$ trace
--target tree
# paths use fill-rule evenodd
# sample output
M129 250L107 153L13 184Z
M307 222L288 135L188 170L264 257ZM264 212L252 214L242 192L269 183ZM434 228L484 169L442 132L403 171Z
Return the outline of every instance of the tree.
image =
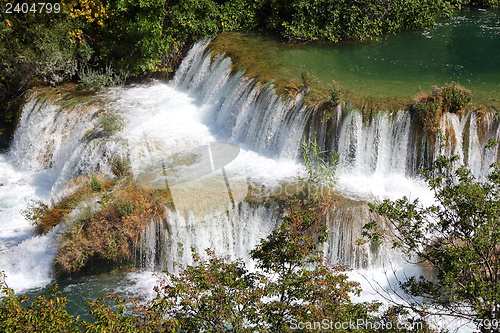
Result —
M456 167L457 155L450 158L440 156L431 168L424 170L422 174L435 196L437 203L426 208L416 200L411 202L405 197L396 201L385 200L381 205L371 205L372 210L390 219L395 230L394 247L398 248L410 258L417 258L420 263L430 264L433 270L433 277L412 277L402 282L402 286L408 295L420 297L423 301L412 300L409 306L419 311L428 311L467 319L471 321L483 332L498 332L500 329L498 321L500 317L500 163L494 163L486 182L477 182L469 170L463 166ZM374 223L370 223L367 227L367 235L376 238L380 235Z
M171 275L157 287L158 297L153 303L152 307L159 313L164 313L178 320L182 329L191 332L205 331L210 332L222 332L229 330L234 332L253 331L261 331L262 323L255 319L260 318L261 298L264 292L260 287L262 277L257 274L249 272L241 260L228 263L222 258L218 257L212 251L207 250L208 259L202 259L197 253L193 252L195 265L186 267L179 275ZM255 324L247 327L249 323Z
M12 289L7 288L5 281L5 274L0 271L0 282L1 292L3 295L0 299L0 332L45 332L49 333L70 332L79 332L77 325L77 320L67 313L65 309L67 300L61 295L56 286L50 289L49 295L42 295L30 302L27 296L23 296L15 297Z

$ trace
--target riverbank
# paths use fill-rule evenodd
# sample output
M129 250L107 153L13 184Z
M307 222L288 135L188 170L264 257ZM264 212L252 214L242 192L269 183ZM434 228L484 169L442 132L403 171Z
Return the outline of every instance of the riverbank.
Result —
M327 97L329 89L359 109L379 107L386 110L408 109L421 94L431 94L433 87L455 82L472 91L472 103L478 108L494 106L497 110L500 106L500 87L497 82L499 63L498 58L490 56L496 53L499 47L498 30L500 26L500 14L496 11L477 10L468 8L456 13L453 18L441 20L432 28L379 37L367 42L319 43L287 43L275 36L253 33L229 32L219 35L210 45L211 50L217 54L225 54L233 60L233 72L244 71L247 77L256 78L263 84L272 83L283 98L293 97L298 91L309 91L309 99L316 100Z

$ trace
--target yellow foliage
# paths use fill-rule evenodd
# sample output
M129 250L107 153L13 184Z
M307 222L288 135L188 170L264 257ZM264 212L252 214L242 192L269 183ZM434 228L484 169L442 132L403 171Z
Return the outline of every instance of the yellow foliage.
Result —
M73 19L83 18L89 23L96 22L98 25L103 26L106 19L110 16L104 5L101 0L68 0L60 2L64 13ZM68 32L70 41L73 44L82 42L82 35L83 33L81 29L76 29Z
M76 29L76 30L68 32L70 36L69 38L70 38L71 43L81 42L83 31L80 29Z
M108 18L109 14L101 0L69 0L60 2L64 9L69 15L72 18L84 18L88 23L97 22L98 25L104 26L104 20Z

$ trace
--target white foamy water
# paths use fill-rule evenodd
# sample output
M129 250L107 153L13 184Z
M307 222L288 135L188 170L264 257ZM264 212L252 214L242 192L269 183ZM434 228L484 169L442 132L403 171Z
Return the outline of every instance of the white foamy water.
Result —
M420 179L406 177L400 174L387 175L377 174L366 175L355 173L339 172L338 179L338 187L341 192L347 196L356 199L362 199L371 202L379 202L385 199L396 200L405 196L411 201L418 199L421 204L428 206L436 203L433 194L429 189L426 182Z
M52 262L55 255L50 236L33 237L31 222L25 219L21 212L26 208L28 198L46 198L46 182L43 175L28 171L21 171L14 165L7 154L0 154L0 224L0 268L6 275L6 281L7 285L17 291L43 286L52 280Z
M126 147L131 160L133 169L138 170L144 169L149 165L160 165L167 162L178 154L208 144L218 141L218 132L209 127L203 120L213 107L209 104L200 104L188 94L169 84L158 83L153 85L126 89L115 89L110 94L110 98L118 100L109 106L126 119L125 129L117 137ZM293 159L279 159L267 157L248 149L241 149L239 155L225 167L234 181L247 181L248 177L260 183L274 185L281 181L295 177L300 170L300 164Z
M169 84L158 83L146 86L112 89L102 97L109 101L105 108L121 116L126 124L122 130L109 136L96 135L89 140L89 132L99 130L99 108L91 105L73 110L63 110L57 105L31 102L26 106L10 152L1 156L0 167L1 176L0 197L0 269L6 272L8 285L19 292L32 288L42 287L53 280L52 262L55 255L55 238L53 234L34 237L31 222L26 220L20 212L27 208L27 199L41 200L48 204L51 199L57 199L61 190L71 177L89 172L110 172L109 162L112 156L129 156L133 169L139 172L147 166L160 164L177 154L218 140L201 118L210 106L197 104L194 99ZM267 234L277 218L262 220L263 228L250 225L243 227L249 232L248 237L255 239L242 248L237 246L246 243L233 227L234 220L221 221L217 215L208 215L203 219L213 221L213 228L199 230L192 235L193 227L200 223L199 218L190 217L186 223L184 217L170 219L185 225L176 231L178 239L191 237L200 250L209 247L228 249L229 243L238 242L230 246L234 257L242 255L255 246L256 242ZM270 187L295 177L300 167L296 161L266 157L250 150L242 149L234 161L225 166L226 175L236 194L238 187L245 187L250 182ZM245 226L253 220L252 209L247 208L248 212L241 212L239 219ZM202 179L212 178L221 185L225 183L220 170ZM189 250L179 257L171 260L189 260ZM242 200L248 192L242 191L236 199ZM227 228L222 234L216 231L218 227ZM226 205L230 201L226 195ZM191 183L185 186L198 186ZM211 195L209 186L207 196Z

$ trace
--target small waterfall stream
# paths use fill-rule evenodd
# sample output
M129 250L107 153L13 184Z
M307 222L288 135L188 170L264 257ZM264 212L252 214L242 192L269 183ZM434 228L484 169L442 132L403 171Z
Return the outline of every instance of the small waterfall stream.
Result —
M134 174L176 159L183 152L214 142L229 142L242 148L237 158L220 170L196 179L172 186L173 199L178 205L178 211L169 211L162 221L151 221L136 244L139 267L148 270L157 268L175 271L175 263L191 263L190 247L200 252L209 247L230 259L241 257L248 261L248 252L279 223L280 213L277 205L250 205L245 199L252 187L262 187L270 192L291 182L305 172L298 161L301 139L315 138L323 148L337 150L341 158L339 173L339 189L347 198L335 208L335 214L327 220L331 235L323 250L331 262L341 261L354 267L373 267L382 264L391 258L390 250L354 247L363 225L374 217L362 201L409 196L430 204L433 199L425 185L416 178L416 172L434 158L432 151L440 151L439 145L431 148L410 113L403 111L391 113L379 112L366 122L359 110L337 107L331 120L325 121L299 99L284 101L277 96L272 84L263 85L238 73L231 74L231 60L221 56L212 57L207 50L207 42L200 42L193 47L182 63L172 82L109 89L89 98L78 96L63 98L52 92L33 96L25 106L10 151L0 157L0 165L3 171L0 190L0 269L6 272L9 284L17 290L44 286L53 279L51 264L55 254L54 234L32 236L32 227L18 211L26 207L25 198L37 198L48 202L59 197L68 180L78 175L101 172L111 176L111 161L117 156L129 158ZM492 115L479 120L477 114L471 113L460 118L456 115L446 115L442 122L443 132L451 129L455 136L453 151L469 164L475 174L482 180L487 173L489 164L498 158L498 150L483 148L487 138L500 138L498 122ZM114 121L120 124L111 132L105 121ZM228 199L228 185L234 195L235 204Z
M169 212L166 221L168 232L163 232L164 237L164 245L159 249L157 245L154 252L148 248L148 252L140 264L145 268L150 269L161 268L173 272L178 271L178 264L193 264L191 248L195 248L197 252L203 254L204 249L209 248L230 260L241 258L250 263L248 252L258 244L261 238L265 237L276 227L279 217L277 207L270 207L260 206L252 209L246 202L241 205L224 213L204 216L203 220L191 213L184 215L177 212ZM155 235L150 235L151 230L145 230L141 241L155 242ZM156 263L150 260L156 256Z

